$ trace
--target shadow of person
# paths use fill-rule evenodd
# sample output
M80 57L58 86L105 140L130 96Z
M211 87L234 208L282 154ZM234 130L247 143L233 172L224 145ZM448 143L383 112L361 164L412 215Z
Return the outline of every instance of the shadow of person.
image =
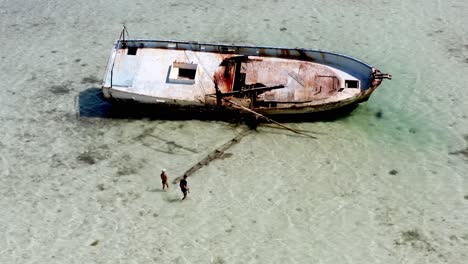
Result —
M159 188L150 189L148 187L146 191L151 192L166 192L166 191Z
M167 202L171 203L180 202L181 200L181 198L177 196L172 196L170 197L166 197L163 199Z

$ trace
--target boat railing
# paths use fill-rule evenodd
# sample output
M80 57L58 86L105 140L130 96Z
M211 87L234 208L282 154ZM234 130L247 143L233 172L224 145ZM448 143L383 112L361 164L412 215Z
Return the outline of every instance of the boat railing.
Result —
M111 68L110 75L110 86L112 89L113 85L113 72L115 60L115 55L113 61Z
M115 45L115 53L116 53L123 47L125 47L126 43L126 35L128 38L128 31L125 25L123 25L123 28L121 32L118 40ZM110 86L112 89L113 85L113 73L115 62L117 55L118 54L114 54L110 74Z

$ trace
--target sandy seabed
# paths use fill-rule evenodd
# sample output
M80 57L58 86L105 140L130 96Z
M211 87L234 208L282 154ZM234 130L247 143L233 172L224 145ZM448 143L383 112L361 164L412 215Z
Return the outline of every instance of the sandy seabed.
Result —
M292 3L275 1L23 1L1 0L0 5L0 80L0 259L0 263L425 263L466 263L468 259L468 96L466 84L468 80L468 5L466 1L296 1ZM159 171L166 168L172 180L216 148L246 129L245 125L220 121L182 120L175 121L138 118L110 118L105 114L110 106L101 99L98 89L112 45L125 22L132 37L172 39L324 49L354 56L393 74L394 79L383 84L367 102L345 117L334 121L291 123L292 127L314 132L318 139L301 137L265 124L236 144L223 157L198 171L188 180L192 191L183 203L177 184L162 192Z

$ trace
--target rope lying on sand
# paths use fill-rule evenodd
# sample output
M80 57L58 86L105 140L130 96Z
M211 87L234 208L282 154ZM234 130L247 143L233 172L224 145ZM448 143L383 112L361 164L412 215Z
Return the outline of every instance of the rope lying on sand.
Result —
M299 131L291 128L274 120L263 115L259 113L241 105L231 100L224 98L222 99L225 100L229 102L237 107L242 109L246 111L264 119L269 122L273 123L281 127L291 131L297 134L299 134L315 139L317 139L317 137L312 136Z
M219 147L217 148L209 154L203 159L194 165L189 169L181 176L178 177L173 180L174 185L175 184L180 181L183 177L183 175L185 175L189 176L191 175L204 166L208 165L210 162L223 156L225 151L235 144L237 143L244 137L253 131L254 130L248 129L243 131L239 134Z

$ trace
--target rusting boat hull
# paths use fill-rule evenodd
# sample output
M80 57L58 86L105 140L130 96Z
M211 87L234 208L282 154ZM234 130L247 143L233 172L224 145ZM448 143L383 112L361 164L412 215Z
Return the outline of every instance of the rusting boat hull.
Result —
M109 99L173 106L188 106L241 109L246 108L266 115L303 114L334 110L366 101L385 78L392 78L387 74L383 74L375 68L354 58L340 54L316 50L232 45L164 40L130 40L123 37L115 43L107 67L102 87L104 96Z

